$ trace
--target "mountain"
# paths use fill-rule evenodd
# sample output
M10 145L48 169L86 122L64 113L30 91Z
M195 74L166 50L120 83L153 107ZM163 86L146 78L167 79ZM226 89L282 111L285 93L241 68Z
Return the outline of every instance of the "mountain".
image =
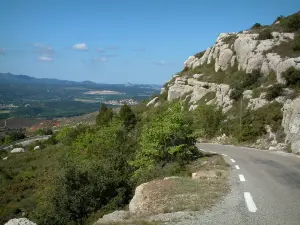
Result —
M238 142L247 143L251 146L272 150L285 150L300 153L300 49L300 12L286 17L278 17L271 25L263 26L258 23L254 24L252 28L241 32L221 33L213 46L188 58L184 63L184 67L182 71L176 74L162 88L160 96L152 100L149 104L157 106L166 101L171 102L180 100L185 102L186 109L192 112L200 106L214 105L221 110L225 118L217 133L222 135L217 140L225 139L230 142Z

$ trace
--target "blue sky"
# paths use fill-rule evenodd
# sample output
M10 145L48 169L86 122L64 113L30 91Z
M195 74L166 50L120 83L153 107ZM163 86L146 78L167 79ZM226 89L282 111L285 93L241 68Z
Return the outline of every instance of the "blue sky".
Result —
M1 0L0 9L0 72L10 72L14 74L24 74L32 76L73 80L77 81L90 80L95 82L114 83L144 83L161 84L167 81L172 75L181 70L187 57L213 45L219 33L226 32L240 31L248 28L256 22L263 24L271 24L278 15L288 15L300 10L300 1L292 0L250 0L246 1L214 0L204 1L196 0L73 0Z

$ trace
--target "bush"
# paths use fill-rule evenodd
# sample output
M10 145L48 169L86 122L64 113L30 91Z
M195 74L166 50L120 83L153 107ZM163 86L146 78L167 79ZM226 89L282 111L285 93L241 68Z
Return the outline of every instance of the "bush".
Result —
M286 32L293 32L297 31L296 32L300 30L300 13L298 13L300 12L296 13L285 18L281 20L280 24L281 24Z
M292 47L293 51L300 51L300 36L297 36L294 40L292 44Z
M271 29L267 28L265 29L264 29L260 31L258 36L257 39L258 40L262 40L271 39L273 38Z
M260 79L262 76L260 72L255 70L251 73L244 74L241 80L235 80L231 87L233 89L230 95L230 98L237 100L241 97L244 90L248 89L252 89L257 87L258 85L259 87Z
M256 29L261 27L261 24L260 23L256 23L250 28L252 29Z
M289 86L296 87L300 87L300 70L293 68L295 67L291 67L285 71L282 75L283 77L286 81L286 85Z
M131 109L127 104L124 104L121 108L119 112L120 119L123 121L124 125L127 129L132 129L135 125L137 121L136 122L136 117L132 110Z
M99 125L104 126L108 124L112 119L113 115L113 113L112 109L107 107L105 104L101 104L101 106L98 114L96 118L96 124Z
M154 168L158 165L163 166L171 162L177 162L182 165L200 155L195 146L196 140L191 127L192 121L187 120L185 112L182 110L180 102L173 104L166 110L156 114L152 121L144 126L141 133L140 145L140 149L137 153L134 160L130 163L136 168L134 175L134 179L139 183L144 180L144 176L152 173Z
M199 59L204 55L205 51L205 50L201 52L195 54L194 56Z
M272 86L267 89L266 95L266 99L269 101L270 101L276 98L277 97L282 95L284 91L284 89L283 91L284 85L280 84L276 84Z
M265 126L270 125L273 131L278 130L281 126L282 116L281 107L282 109L282 104L275 102L270 104L253 111L249 110L243 117L242 122L242 127L241 130L237 122L236 125L234 135L239 142L253 142L257 140L257 138L261 136L266 133Z
M220 124L224 117L222 113L222 110L213 105L201 105L196 108L196 109L194 113L194 121L195 127L197 134L201 136L202 137L208 138L212 138L218 131L220 127Z

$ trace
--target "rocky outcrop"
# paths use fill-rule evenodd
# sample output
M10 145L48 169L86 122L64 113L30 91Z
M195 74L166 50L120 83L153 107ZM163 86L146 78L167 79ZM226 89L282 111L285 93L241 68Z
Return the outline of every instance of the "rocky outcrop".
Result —
M25 152L24 148L13 148L15 149L11 150L11 153L18 153Z
M150 101L149 101L147 105L146 104L147 107L155 105L159 100L159 99L160 98L156 97L154 98Z
M37 224L31 221L26 218L20 218L16 219L17 218L9 220L7 223L3 224L5 225L35 225Z
M121 210L119 211L115 211L109 214L102 216L104 217L100 219L94 224L108 224L122 222L130 217L130 215L129 211L125 211Z
M206 96L206 94L211 93L211 92L215 93L215 98L208 101L207 100L207 104L216 103L220 107L222 107L223 112L227 112L232 106L233 101L230 97L231 90L229 85L225 84L221 84L211 83L199 81L193 78L186 79L182 78L176 78L174 85L169 86L168 95L168 101L176 100L182 98L186 96L190 97L189 103L191 103L190 110L194 110L196 106L195 104L200 100Z
M291 142L291 147L293 152L296 153L300 153L300 96L292 101L290 100L285 103L282 110L283 112L283 116L282 125L286 134L286 141Z
M293 67L300 69L300 57L294 58L283 58L276 53L267 53L274 47L284 42L287 42L294 39L294 33L286 33L272 32L273 39L261 40L257 40L258 34L256 33L244 32L242 33L222 33L219 35L215 44L212 48L208 48L205 52L203 56L199 59L194 56L190 56L184 63L184 67L193 69L206 63L210 64L214 61L215 63L214 68L216 72L220 70L224 71L237 62L238 69L249 73L257 69L267 76L272 71L276 73L278 83L284 83L281 74L288 68ZM231 39L232 44L231 45L227 39Z

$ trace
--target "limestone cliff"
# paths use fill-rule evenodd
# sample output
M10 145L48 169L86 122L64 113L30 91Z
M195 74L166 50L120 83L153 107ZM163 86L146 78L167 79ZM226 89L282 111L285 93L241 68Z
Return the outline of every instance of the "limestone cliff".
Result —
M293 30L289 29L282 29L287 22L283 20L270 25L254 28L242 32L234 33L221 33L213 46L208 48L204 51L190 57L184 62L184 66L182 71L174 75L170 81L166 83L160 94L167 95L167 101L183 100L187 103L189 112L196 109L198 105L205 104L214 104L221 108L223 112L229 116L238 116L229 111L235 107L235 102L242 101L241 105L248 110L256 110L269 104L275 102L283 105L282 110L283 114L282 127L286 136L285 143L280 143L280 150L284 144L291 143L293 152L300 152L300 100L299 96L300 78L300 36L299 27ZM257 75L254 74L259 74L256 81L246 85L248 81ZM298 13L290 16L299 20L300 14ZM273 140L273 145L277 145L281 141ZM270 145L265 148L274 149L279 149ZM157 103L158 97L150 105Z

